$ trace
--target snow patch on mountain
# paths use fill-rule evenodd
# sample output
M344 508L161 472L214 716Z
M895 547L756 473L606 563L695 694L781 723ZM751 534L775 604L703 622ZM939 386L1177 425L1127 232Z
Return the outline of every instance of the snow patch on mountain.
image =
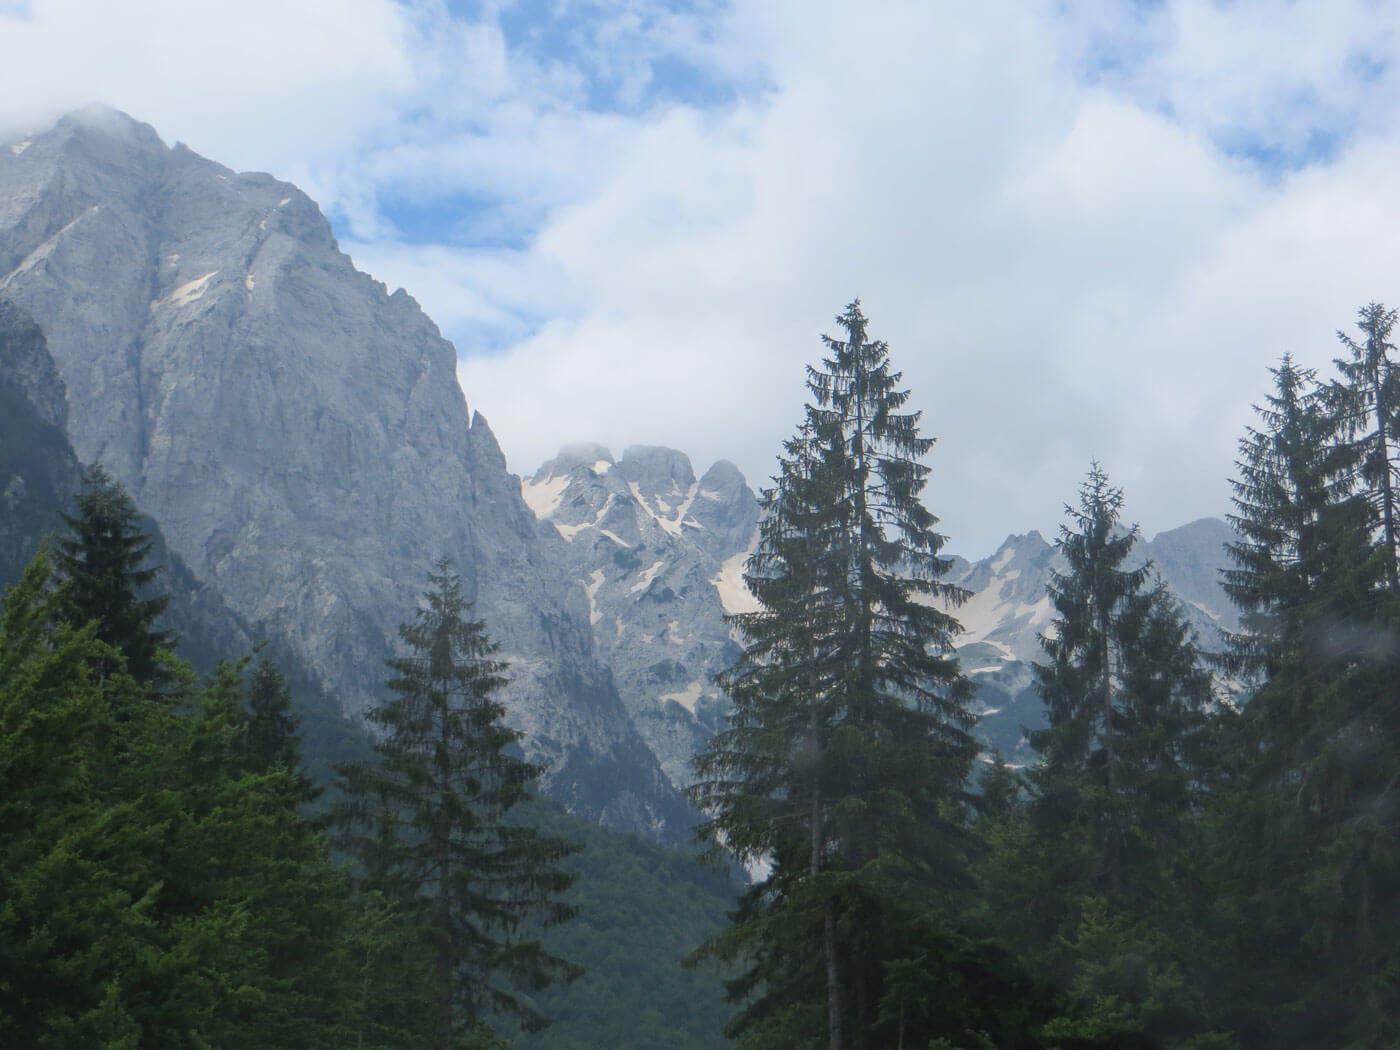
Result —
M646 570L639 575L637 583L629 589L629 593L634 594L647 590L666 566L665 560L657 560Z
M0 290L5 290L17 278L30 272L40 263L50 258L63 237L83 220L98 213L101 207L100 203L93 205L62 226L58 231L27 253L18 266L0 281Z
M715 588L725 612L730 615L757 612L762 606L750 591L743 577L744 569L752 550L747 549L736 553L722 563L720 570L709 582Z
M558 508L569 482L567 474L538 480L526 479L522 481L522 497L536 517L543 520L551 517Z
M200 299L208 289L209 281L220 272L216 269L199 277L184 283L176 288L165 301L170 305L178 307Z
M728 701L713 683L714 675L730 666L739 653L725 615L753 606L742 579L742 568L756 534L757 501L736 467L721 461L697 480L689 459L676 450L645 446L629 447L617 461L602 445L570 445L521 484L526 501L539 519L550 523L568 542L566 555L587 596L595 644L611 666L621 696L638 729L677 787L691 782L690 759L721 725Z
M628 489L641 507L649 514L654 522L671 535L679 538L685 525L702 528L698 523L684 520L694 500L698 486L698 482L691 485L688 491L683 494L678 491L673 493L682 497L678 509L673 511L672 504L657 494L652 494L650 498L642 493L636 481L628 481Z
M698 680L692 682L681 692L661 694L660 699L664 701L670 701L678 704L692 714L695 713L696 705L701 695L702 689L702 684Z

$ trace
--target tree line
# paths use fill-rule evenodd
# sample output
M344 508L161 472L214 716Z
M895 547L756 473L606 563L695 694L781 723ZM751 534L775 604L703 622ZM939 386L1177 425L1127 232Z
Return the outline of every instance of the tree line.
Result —
M760 871L722 931L696 953L738 968L727 989L738 1010L727 1031L741 1048L1294 1048L1395 1046L1400 1038L1400 849L1400 576L1399 572L1400 379L1390 338L1396 313L1369 304L1327 383L1285 358L1273 372L1275 387L1241 442L1225 588L1244 616L1218 658L1204 655L1177 602L1148 566L1130 567L1139 532L1122 521L1124 493L1093 463L1057 540L1065 565L1048 586L1055 615L1035 671L1048 726L1027 733L1036 760L1023 769L977 760L969 682L956 663L957 607L968 595L947 583L936 520L920 502L929 446L883 342L871 339L858 300L836 318L845 338L823 337L828 355L808 372L809 404L763 499L761 537L745 576L760 608L734 618L747 646L723 680L735 704L730 724L697 759L693 800L709 817L701 836Z

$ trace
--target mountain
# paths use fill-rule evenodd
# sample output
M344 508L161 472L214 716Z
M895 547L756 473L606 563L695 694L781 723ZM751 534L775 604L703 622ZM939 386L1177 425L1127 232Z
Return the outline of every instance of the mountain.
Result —
M483 416L469 413L456 379L456 352L403 289L393 293L351 265L315 204L295 187L262 173L235 173L178 145L169 149L150 126L95 106L62 119L54 129L0 150L0 294L41 330L67 407L61 429L79 461L102 461L160 526L173 552L244 621L286 642L348 715L357 715L378 698L399 623L409 620L434 559L449 556L511 667L510 720L525 733L528 756L549 766L545 789L576 812L622 827L670 837L686 836L689 813L632 724L589 631L587 598L566 567L567 544L531 513Z
M691 783L689 760L722 725L728 705L712 678L735 660L740 650L724 615L754 608L741 577L743 564L756 539L758 510L755 496L736 467L724 460L714 464L697 480L688 456L673 449L637 446L626 449L618 461L601 445L567 447L521 484L527 504L567 543L570 571L586 592L595 647L611 667L625 707L672 783L681 788Z
M737 657L739 637L724 615L755 608L741 578L745 561L757 538L757 500L735 467L720 461L697 481L690 460L679 450L651 447L628 448L617 462L605 446L582 444L568 447L522 482L525 499L537 516L569 543L571 572L587 593L595 646L612 667L626 708L673 783L682 788L690 782L689 759L722 725L728 702L712 682ZM1043 725L1044 716L1031 665L1043 657L1040 639L1055 615L1046 590L1052 572L1066 569L1054 546L1035 531L1009 537L990 557L973 562L954 556L947 579L973 593L968 601L953 611L964 628L957 645L963 667L976 686L977 733L985 744L1019 763L1030 759L1022 728ZM1219 583L1231 530L1219 519L1202 519L1139 543L1133 564L1150 561L1178 598L1204 649L1220 649L1220 630L1236 628L1235 613Z
M1067 570L1062 556L1037 532L1011 536L989 557L974 563L955 557L948 580L973 592L971 598L954 612L965 629L957 645L964 670L977 687L978 732L985 744L1018 764L1031 758L1021 727L1034 728L1045 725L1042 703L1034 688L1033 663L1044 657L1038 637L1050 628L1055 613L1045 590L1053 572ZM1223 646L1221 631L1237 629L1237 613L1221 587L1220 572L1228 563L1224 545L1235 536L1229 526L1219 519L1204 518L1138 543L1128 563L1133 566L1149 563L1178 599L1202 649L1218 652Z

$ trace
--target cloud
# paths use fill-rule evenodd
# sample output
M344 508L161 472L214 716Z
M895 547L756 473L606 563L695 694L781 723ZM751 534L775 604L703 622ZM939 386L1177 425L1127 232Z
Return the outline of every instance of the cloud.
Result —
M322 203L359 266L413 293L458 346L466 398L490 418L515 470L527 472L569 441L675 444L698 461L732 458L759 484L801 415L803 370L846 301L859 294L936 438L928 500L959 552L986 554L1009 529L1051 531L1093 456L1126 488L1128 514L1151 532L1225 510L1235 442L1284 350L1325 370L1357 306L1400 289L1400 252L1386 232L1397 228L1400 9L1354 0L1329 5L1168 0L1157 5L994 1L976 5L750 0L696 3L529 0L465 7L436 0L251 0L225 8L156 1L34 0L22 9L0 6L9 59L0 73L0 127L34 126L92 98L112 103L222 162L290 177Z
M157 125L167 139L182 138L195 148L242 163L284 159L295 151L306 157L350 149L393 109L414 75L407 48L411 27L393 0L245 0L232 6L144 0L114 4L80 0L33 0L17 17L0 9L0 36L5 40L6 60L0 72L0 125L9 128L99 100Z

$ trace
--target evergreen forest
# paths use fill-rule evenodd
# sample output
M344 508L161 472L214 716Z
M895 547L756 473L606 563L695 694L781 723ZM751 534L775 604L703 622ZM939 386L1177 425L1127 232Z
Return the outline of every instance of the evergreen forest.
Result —
M123 487L98 464L5 592L0 630L0 1046L30 1048L416 1048L855 1050L1170 1048L1174 1050L1362 1050L1400 1046L1400 384L1392 311L1372 302L1343 334L1333 374L1265 361L1255 422L1239 439L1225 589L1242 614L1239 630L1219 640L1194 637L1178 600L1140 559L1127 495L1097 461L1066 501L1036 682L1046 724L1027 733L1033 761L1016 768L975 742L974 690L956 656L964 591L949 583L945 539L923 498L932 443L890 354L855 300L807 373L808 398L762 500L760 535L744 576L758 607L731 618L743 653L719 679L733 706L726 725L694 759L697 857L578 821L542 800L498 692L511 671L448 561L425 566L420 598L365 727L345 724L276 642L209 655L218 642L201 635L195 657L162 588L161 544Z

